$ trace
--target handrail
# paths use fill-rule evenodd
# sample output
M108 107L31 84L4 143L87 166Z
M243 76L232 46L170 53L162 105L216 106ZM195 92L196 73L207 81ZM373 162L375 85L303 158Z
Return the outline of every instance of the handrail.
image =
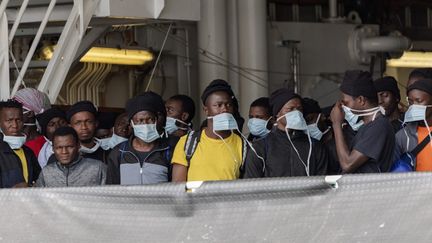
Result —
M32 58L37 47L39 43L41 37L48 21L51 14L55 6L56 2L56 0L51 0L44 17L33 41L29 51L18 75L17 79L15 83L12 91L11 96L14 96L22 82L25 74Z

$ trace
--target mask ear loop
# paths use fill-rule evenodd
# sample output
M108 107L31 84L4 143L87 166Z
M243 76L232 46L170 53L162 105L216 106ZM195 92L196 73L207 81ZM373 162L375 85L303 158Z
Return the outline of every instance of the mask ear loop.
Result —
M235 157L233 149L226 143L222 136L220 136L213 128L213 133L220 139L222 140L224 144L230 151L230 153L233 159L236 164L240 164L241 167L241 163L239 163L239 162ZM234 174L236 174L236 171L234 171Z
M309 160L311 153L311 149L312 147L310 146L308 157L307 164L303 161L297 149L294 145L292 141L288 132L288 130L286 127L285 131L289 141L291 144L298 157L302 163L304 165L307 176L309 176ZM309 134L308 137L310 143L311 145L311 140Z
M258 154L253 146L241 132L237 129L237 130L243 139L247 143L248 147L252 150L257 157L258 158L262 161L263 165L263 172L265 172L265 161L263 157L259 155ZM243 158L241 165L242 167L244 164L245 158Z

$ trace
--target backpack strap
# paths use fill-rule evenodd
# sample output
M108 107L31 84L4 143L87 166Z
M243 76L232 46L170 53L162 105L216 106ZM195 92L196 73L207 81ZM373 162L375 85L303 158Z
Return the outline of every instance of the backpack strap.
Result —
M170 149L171 151L171 146L168 146L167 150L165 152L165 157L167 161L171 161L171 154Z
M247 146L248 144L245 138L242 137L242 166L243 168L246 157L247 151Z
M188 163L188 167L189 167L191 159L196 149L198 144L200 141L202 130L201 130L197 132L192 130L188 132L185 144L184 149L186 155L186 159Z

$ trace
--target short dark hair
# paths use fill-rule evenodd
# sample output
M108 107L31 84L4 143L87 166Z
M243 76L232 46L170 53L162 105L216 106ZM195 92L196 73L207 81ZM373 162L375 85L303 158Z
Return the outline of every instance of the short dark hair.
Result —
M416 68L418 69L414 69L409 75L409 79L415 78L428 79L432 79L432 68Z
M188 123L190 123L191 122L195 115L195 104L193 100L189 96L180 94L179 95L175 95L169 98L169 100L180 101L182 104L182 110L187 113L190 115L186 121Z
M5 101L0 101L0 111L4 108L14 108L18 109L22 111L23 110L22 106L23 108L22 104L17 101L12 99L9 99Z
M67 136L71 135L74 139L77 144L79 143L79 140L77 132L72 127L66 126L64 127L60 127L54 131L52 142L53 140L54 142L55 137L66 136Z
M255 100L251 103L250 107L260 107L264 108L269 116L271 116L271 109L269 99L268 97L262 97Z

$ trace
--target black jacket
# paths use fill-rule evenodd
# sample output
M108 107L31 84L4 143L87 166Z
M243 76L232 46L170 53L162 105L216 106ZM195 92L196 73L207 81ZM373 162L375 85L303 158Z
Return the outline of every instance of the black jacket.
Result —
M263 161L251 150L248 151L245 162L245 171L244 178L277 177L302 176L306 176L306 169L289 140L285 132L273 127L273 130L265 137L254 142L253 146L259 156L261 156L265 162L265 170ZM312 140L312 150L309 167L309 173L311 176L316 175L323 175L326 173L328 160L328 155L326 150L321 143L313 139ZM310 145L306 134L301 131L295 131L290 134L292 142L300 155L306 165Z
M25 182L23 174L22 164L19 158L6 142L0 140L0 188L10 188L20 183ZM38 177L41 170L37 159L34 154L32 150L24 145L22 148L24 152L27 162L27 166L29 178L28 183L30 185L37 180Z
M163 182L169 182L171 174L170 164L173 148L168 143L167 139L158 139L156 145L152 151L146 153L145 158L140 158L139 152L134 149L132 145L133 137L113 148L108 158L108 164L106 184L136 185L143 184L151 184Z

